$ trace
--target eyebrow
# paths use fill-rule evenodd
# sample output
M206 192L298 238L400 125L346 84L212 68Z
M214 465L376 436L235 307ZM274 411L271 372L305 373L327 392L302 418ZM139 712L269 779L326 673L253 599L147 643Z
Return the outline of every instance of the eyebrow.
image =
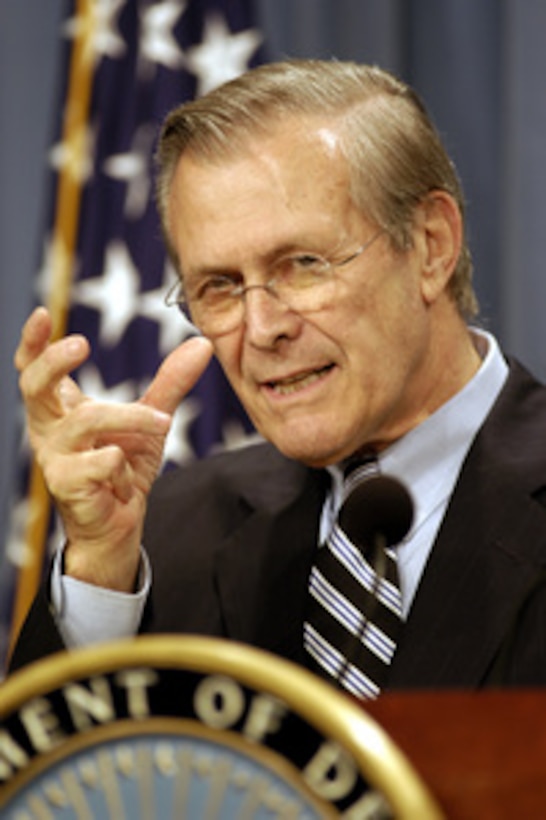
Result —
M324 250L314 250L311 242L303 242L298 239L286 241L260 255L257 263L257 267L266 268L270 266L276 261L292 254L310 252L326 257L335 254L336 250L330 251L328 255ZM216 275L242 275L242 271L238 266L207 264L202 265L190 271L184 271L183 265L181 260L180 267L182 278L189 282ZM340 243L339 239L336 246Z

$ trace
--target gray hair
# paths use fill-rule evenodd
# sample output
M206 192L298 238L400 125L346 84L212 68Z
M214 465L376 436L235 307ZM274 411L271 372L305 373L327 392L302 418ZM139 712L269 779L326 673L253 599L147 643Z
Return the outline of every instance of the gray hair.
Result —
M400 250L410 247L416 207L434 190L443 190L453 197L464 217L464 199L458 175L422 102L414 90L388 72L377 67L348 62L312 60L292 60L262 65L219 87L203 97L179 106L166 117L160 136L157 154L157 203L169 252L178 266L177 256L170 240L168 205L172 180L181 155L186 152L212 163L242 154L249 139L269 133L274 125L289 118L324 118L338 125L342 149L348 164L351 186L350 194L356 206L367 216L387 232L394 248ZM478 307L472 284L472 263L467 241L463 237L463 244L448 292L466 320L476 315Z

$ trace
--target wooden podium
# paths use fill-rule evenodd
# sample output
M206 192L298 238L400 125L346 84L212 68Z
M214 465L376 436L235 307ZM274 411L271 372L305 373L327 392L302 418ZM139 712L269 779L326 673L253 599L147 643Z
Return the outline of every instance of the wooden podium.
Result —
M546 690L507 690L470 693L455 692L387 693L374 702L366 704L364 708L386 731L408 757L434 795L449 820L505 820L517 818L540 818L546 816Z

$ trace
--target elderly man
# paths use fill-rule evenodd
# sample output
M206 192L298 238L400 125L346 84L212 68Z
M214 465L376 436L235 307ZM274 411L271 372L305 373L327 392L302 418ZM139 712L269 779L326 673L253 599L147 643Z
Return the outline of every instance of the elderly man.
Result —
M28 319L16 357L27 410L30 439L64 523L66 542L22 632L13 660L14 668L51 650L144 632L174 632L221 636L265 648L311 668L361 697L373 697L384 688L537 684L546 682L546 592L542 583L546 556L546 391L515 362L506 362L493 336L470 325L477 311L464 228L462 195L456 173L419 99L405 84L380 69L341 62L297 61L263 66L172 112L163 127L158 154L158 202L167 244L181 279L174 297L202 333L169 355L142 400L129 406L105 406L84 398L68 374L89 355L87 340L77 335L50 343L51 321L42 307ZM172 413L215 354L264 442L236 453L219 455L155 480ZM415 512L409 533L378 569L379 539L369 537L369 550L356 547L336 517L348 493L345 475L358 456L359 480L378 472L398 478L411 492Z

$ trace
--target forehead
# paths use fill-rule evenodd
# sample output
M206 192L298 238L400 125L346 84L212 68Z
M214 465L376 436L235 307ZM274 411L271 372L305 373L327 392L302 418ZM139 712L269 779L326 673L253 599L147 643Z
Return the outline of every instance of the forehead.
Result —
M326 124L288 121L277 125L272 132L264 136L249 138L234 155L213 161L189 154L183 155L177 166L171 189L170 218L172 240L182 260L193 260L194 254L213 256L217 248L224 256L230 248L245 248L266 253L278 243L301 243L308 234L310 239L341 231L356 210L351 201L348 167L336 129Z

